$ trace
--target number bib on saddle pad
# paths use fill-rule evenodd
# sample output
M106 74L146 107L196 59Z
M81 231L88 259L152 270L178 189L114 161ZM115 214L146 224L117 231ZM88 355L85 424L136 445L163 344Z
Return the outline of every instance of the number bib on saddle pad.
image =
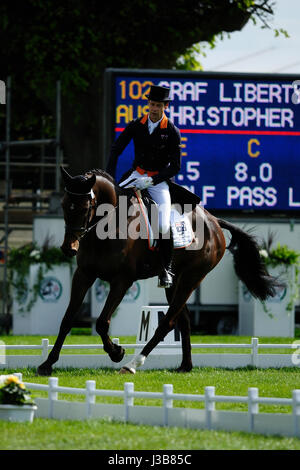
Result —
M173 235L174 247L175 249L184 248L188 246L193 242L194 236L190 221L186 215L187 214L180 214L176 208L172 207L171 214L171 227Z

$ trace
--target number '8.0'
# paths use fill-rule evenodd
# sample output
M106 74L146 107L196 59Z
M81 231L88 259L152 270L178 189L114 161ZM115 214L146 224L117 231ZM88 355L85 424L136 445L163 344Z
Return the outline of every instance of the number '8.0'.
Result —
M235 166L235 179L238 181L243 182L247 180L249 176L248 173L248 166L246 163L242 162L238 162ZM272 180L272 168L271 164L267 163L262 163L259 167L259 177L262 182L268 182Z

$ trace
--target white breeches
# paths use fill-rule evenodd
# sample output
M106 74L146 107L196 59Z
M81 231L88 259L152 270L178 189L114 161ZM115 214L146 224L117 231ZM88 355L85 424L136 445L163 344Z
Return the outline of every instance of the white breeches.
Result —
M157 203L158 207L158 218L159 232L163 234L167 234L170 228L171 206L171 200L168 183L162 182L156 185L148 187L147 189L152 199ZM130 180L146 176L146 174L142 175L138 172L135 169L126 180L122 182L122 186L125 186Z

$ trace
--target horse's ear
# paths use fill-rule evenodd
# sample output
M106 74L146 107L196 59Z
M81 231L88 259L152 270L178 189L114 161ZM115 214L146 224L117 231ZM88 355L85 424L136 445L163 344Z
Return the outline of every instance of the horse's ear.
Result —
M94 174L92 174L92 176L88 178L88 180L86 182L88 186L88 190L91 190L94 185L95 185L96 179L96 175Z
M82 180L80 182L80 192L85 193L89 193L94 185L95 185L96 179L96 175L94 174L90 175L92 176L88 176L82 177L81 175ZM77 177L75 177L75 181Z
M67 171L66 171L64 167L61 166L60 168L62 176L63 179L66 184L74 179L73 178Z

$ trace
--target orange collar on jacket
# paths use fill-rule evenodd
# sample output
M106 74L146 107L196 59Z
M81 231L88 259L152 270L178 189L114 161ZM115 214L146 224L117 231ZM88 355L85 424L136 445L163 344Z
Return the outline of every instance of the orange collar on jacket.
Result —
M160 123L160 128L163 129L167 128L168 120L168 119L165 114L164 114L162 119ZM144 115L140 122L143 124L145 124L147 121L149 115L147 114L145 115Z

